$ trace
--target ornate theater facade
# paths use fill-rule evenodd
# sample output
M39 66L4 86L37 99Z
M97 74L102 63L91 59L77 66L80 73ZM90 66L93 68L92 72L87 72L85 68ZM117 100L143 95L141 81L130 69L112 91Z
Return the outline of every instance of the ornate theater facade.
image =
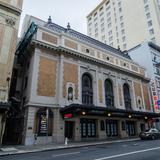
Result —
M19 44L16 51L17 57L17 64L21 64L19 81L17 81L21 89L23 103L21 104L24 112L24 119L23 140L24 144L28 145L42 143L64 143L66 136L70 141L103 140L118 138L136 137L143 129L153 126L153 119L159 115L153 111L151 105L149 87L149 80L145 74L145 69L133 61L127 53L116 49L78 32L72 29L69 24L65 28L52 22L51 18L46 22L31 16L26 16L22 32L26 33ZM36 29L33 34L33 25Z

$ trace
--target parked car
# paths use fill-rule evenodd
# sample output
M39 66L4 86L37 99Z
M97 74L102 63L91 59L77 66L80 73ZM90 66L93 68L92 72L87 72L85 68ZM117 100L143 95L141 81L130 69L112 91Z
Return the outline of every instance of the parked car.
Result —
M141 139L141 140L148 139L154 140L160 138L160 131L154 128L150 128L152 129L148 129L143 132L140 133L139 136Z

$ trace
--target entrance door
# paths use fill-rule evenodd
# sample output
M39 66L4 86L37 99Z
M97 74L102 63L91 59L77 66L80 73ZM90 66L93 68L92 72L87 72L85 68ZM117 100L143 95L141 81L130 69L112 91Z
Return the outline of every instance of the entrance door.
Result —
M91 119L81 119L80 123L81 125L81 137L83 138L92 137L96 137L96 121Z
M133 121L126 121L126 131L129 137L130 136L135 136L136 135L135 126L135 122Z
M145 125L146 124L142 123L140 125L141 132L144 131L145 131Z
M24 119L20 117L15 118L13 117L9 117L8 119L7 117L5 131L3 138L3 144L6 145L14 145L21 144L22 142L22 136L24 125L23 127L24 123Z
M70 121L65 121L65 137L67 137L69 139L73 139L73 134L74 122Z
M108 137L113 137L118 136L118 124L116 120L111 120L113 121L107 120L106 121L106 133Z

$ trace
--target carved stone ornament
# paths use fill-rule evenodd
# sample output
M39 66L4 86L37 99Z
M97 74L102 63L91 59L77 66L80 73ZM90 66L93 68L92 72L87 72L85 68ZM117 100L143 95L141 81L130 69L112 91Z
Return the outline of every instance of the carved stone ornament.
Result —
M6 24L10 25L11 27L15 26L16 22L16 20L12 18L8 17L5 19Z

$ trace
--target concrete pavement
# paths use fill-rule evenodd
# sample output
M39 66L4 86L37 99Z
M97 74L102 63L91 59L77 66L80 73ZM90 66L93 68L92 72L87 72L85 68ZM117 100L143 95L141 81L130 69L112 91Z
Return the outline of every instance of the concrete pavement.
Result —
M66 149L73 148L92 146L105 144L118 143L123 142L127 142L136 141L140 139L138 138L134 138L132 139L128 139L112 140L101 141L87 142L82 142L72 143L68 143L68 145L62 144L51 144L41 145L25 146L21 145L15 146L9 146L1 147L0 150L0 156L14 155L21 154L32 153L46 151L55 150Z

